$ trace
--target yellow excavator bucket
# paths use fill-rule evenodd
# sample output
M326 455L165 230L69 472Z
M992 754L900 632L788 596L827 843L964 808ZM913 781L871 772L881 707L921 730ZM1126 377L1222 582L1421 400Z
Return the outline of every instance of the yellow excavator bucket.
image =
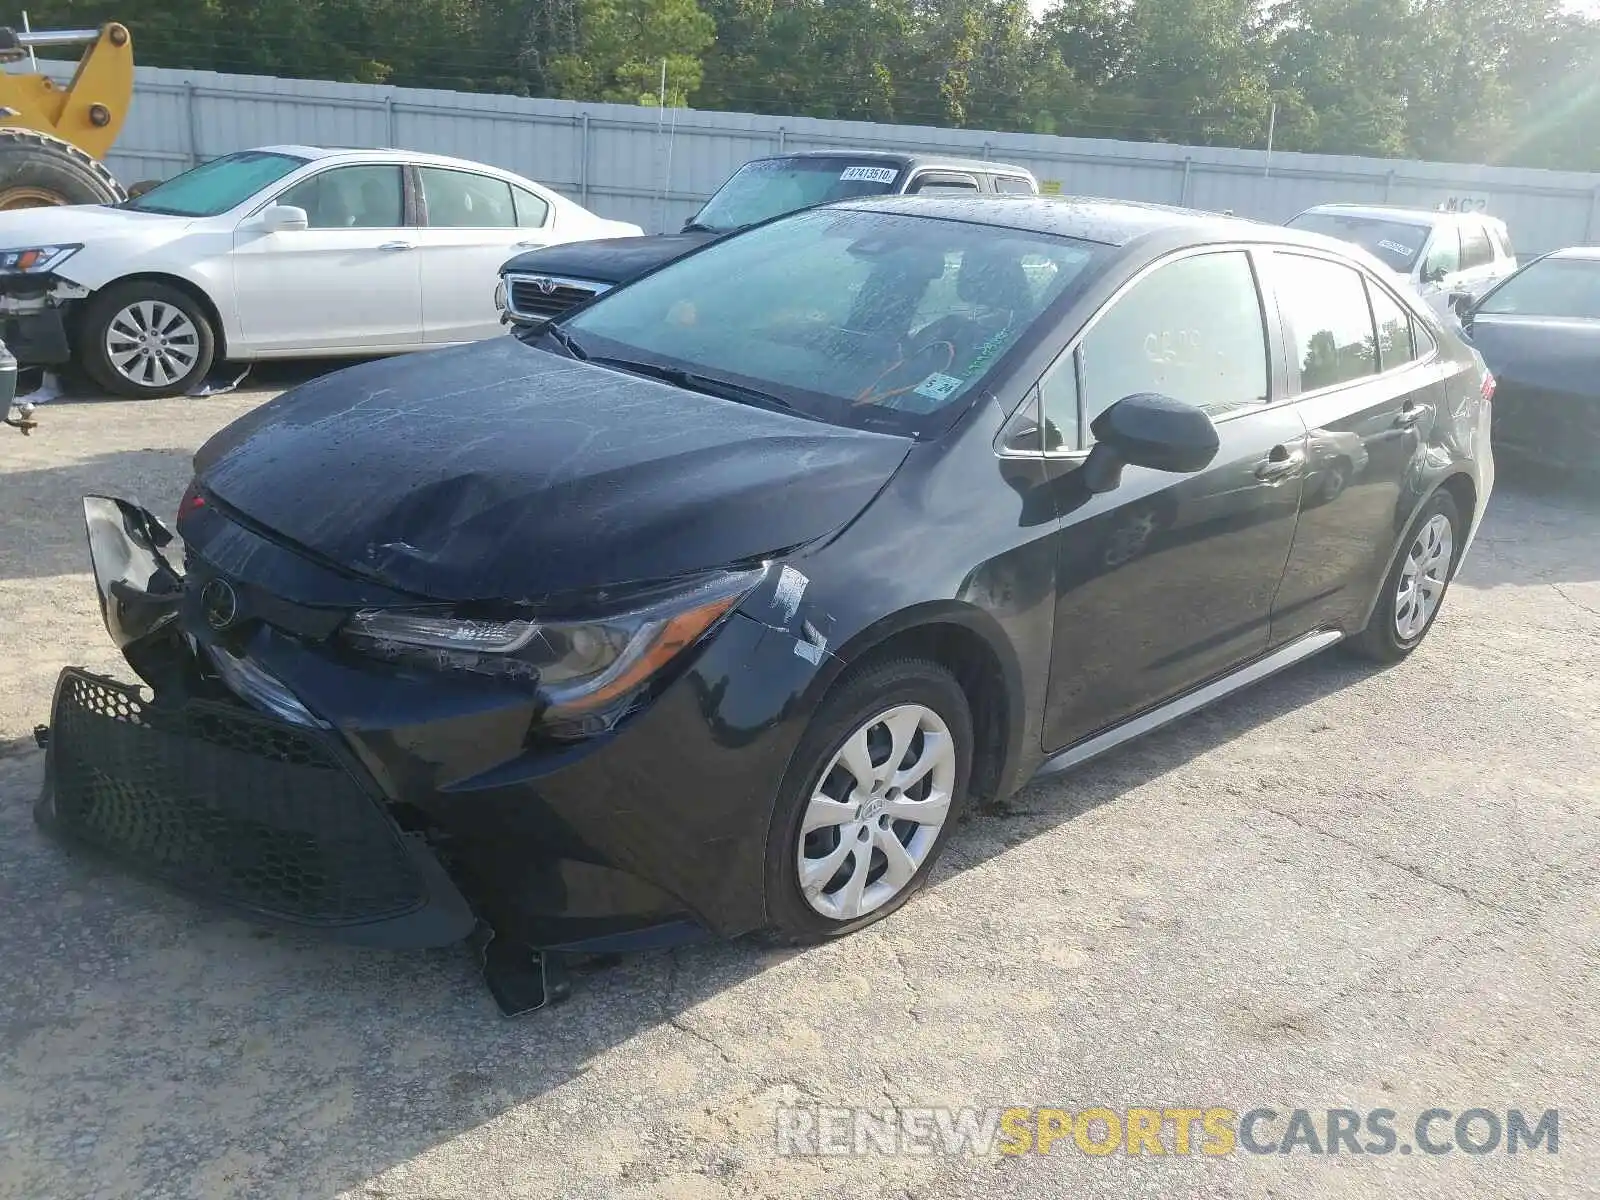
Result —
M31 52L69 46L86 46L72 79L63 85L41 74L7 71L0 73L0 210L53 204L106 203L124 198L125 193L101 162L115 141L126 118L134 87L133 41L127 27L113 22L96 29L27 32L0 26L0 63L13 64L27 60Z

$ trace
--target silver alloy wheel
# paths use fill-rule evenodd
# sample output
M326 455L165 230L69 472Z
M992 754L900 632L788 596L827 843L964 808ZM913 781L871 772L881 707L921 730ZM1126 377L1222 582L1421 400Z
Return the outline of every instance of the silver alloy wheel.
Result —
M193 368L200 354L200 336L194 322L178 307L159 300L141 300L128 305L119 311L107 325L103 341L107 359L120 376L141 387L168 386L187 375Z
M893 707L869 719L849 736L824 770L804 812L797 850L797 871L802 894L814 911L834 920L851 920L884 906L909 884L934 847L948 815L956 777L955 741L942 717L924 705L908 704Z
M1424 630L1438 606L1447 582L1453 556L1453 530L1449 517L1438 512L1419 530L1403 564L1395 601L1395 629L1401 641L1410 641Z

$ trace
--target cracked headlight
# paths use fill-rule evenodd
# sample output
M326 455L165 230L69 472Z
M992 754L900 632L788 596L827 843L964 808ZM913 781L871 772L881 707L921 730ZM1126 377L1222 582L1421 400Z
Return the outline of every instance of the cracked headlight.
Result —
M0 273L39 273L53 270L82 248L81 244L47 245L4 250L0 250Z
M341 628L341 637L350 647L372 656L442 670L458 670L531 681L547 704L549 720L577 718L615 708L630 699L664 667L720 621L763 577L764 569L719 572L654 593L622 611L573 620L524 619L488 620L461 617L438 609L366 610L355 613Z

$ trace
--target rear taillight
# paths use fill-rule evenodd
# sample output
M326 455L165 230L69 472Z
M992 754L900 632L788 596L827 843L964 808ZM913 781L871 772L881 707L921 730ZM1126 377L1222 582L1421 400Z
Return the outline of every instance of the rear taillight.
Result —
M1492 373L1485 370L1481 384L1481 394L1484 401L1491 401L1496 390L1497 382Z

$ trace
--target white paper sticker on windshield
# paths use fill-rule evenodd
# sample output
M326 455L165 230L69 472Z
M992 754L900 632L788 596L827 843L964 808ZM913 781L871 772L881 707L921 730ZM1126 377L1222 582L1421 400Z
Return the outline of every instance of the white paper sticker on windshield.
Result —
M962 386L963 380L957 377L941 373L933 373L924 379L914 390L915 394L936 400L945 400Z
M1414 248L1408 247L1386 239L1380 240L1377 244L1380 249L1385 249L1396 253L1408 258L1415 253Z
M888 184L893 183L898 172L893 168L857 165L847 168L840 175L840 181L863 181Z

